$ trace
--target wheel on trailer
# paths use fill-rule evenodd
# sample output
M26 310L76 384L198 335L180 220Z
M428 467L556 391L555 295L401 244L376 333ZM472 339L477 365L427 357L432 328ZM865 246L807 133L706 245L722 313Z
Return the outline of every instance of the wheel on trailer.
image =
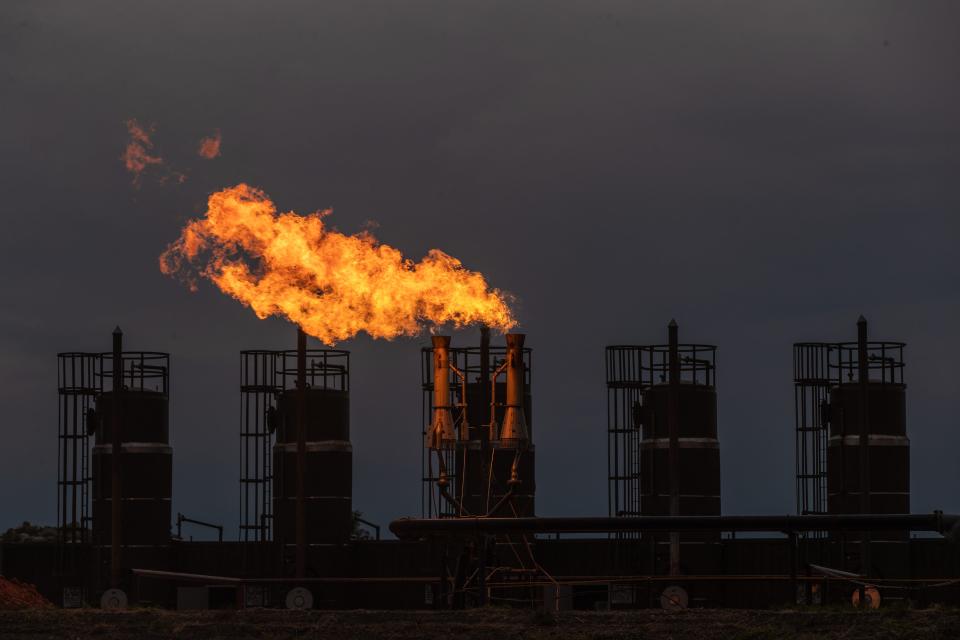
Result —
M100 601L100 605L102 609L113 610L117 610L126 609L128 604L127 595L120 589L112 588L105 591L102 595Z
M866 585L864 591L865 595L866 607L872 609L878 609L881 603L881 598L878 588L872 585ZM851 599L853 606L859 608L860 606L860 589L858 588L853 591Z
M313 598L312 594L309 590L302 587L295 587L288 592L286 598L286 605L287 609L296 610L304 610L313 608Z
M678 610L687 609L689 602L688 594L685 589L677 585L672 585L665 588L661 595L660 600L661 607L665 610Z

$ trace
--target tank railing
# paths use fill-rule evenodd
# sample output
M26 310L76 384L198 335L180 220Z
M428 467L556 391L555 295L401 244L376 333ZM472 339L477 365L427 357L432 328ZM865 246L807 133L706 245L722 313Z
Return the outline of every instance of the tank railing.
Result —
M309 363L307 384L312 387L330 390L349 391L349 351L330 349L307 349L306 354ZM296 350L276 351L278 366L276 374L280 382L278 386L282 389L294 388L296 380Z
M120 375L124 389L158 392L167 395L169 390L169 354L161 352L150 352L146 351L132 352L128 351L122 353ZM116 373L113 369L113 356L111 352L93 354L96 358L98 363L96 375L99 389L103 390L112 387L106 382L112 379ZM159 382L158 387L150 389L146 384Z
M160 380L160 388L152 391L157 391L165 394L168 386L168 370L166 366L158 365L151 365L142 363L132 362L129 368L129 383L125 386L129 389L135 389L146 390L146 381ZM139 382L139 387L134 383Z
M694 384L702 384L706 386L713 386L711 380L713 369L713 361L701 358L697 358L695 352L693 357L687 356L681 357L681 372L683 372L685 364L692 366L690 380ZM701 382L699 377L702 373L705 379Z
M875 342L867 342L867 359L868 381L872 383L889 384L903 384L905 364L903 358L903 350L907 344L900 342ZM830 364L831 377L836 384L854 383L859 381L859 355L857 343L851 342L834 344L836 352Z
M650 386L667 383L670 369L669 356L669 345L615 345L607 347L607 388L637 388L644 389ZM688 343L679 345L678 351L680 356L679 369L681 383L708 386L716 386L715 346Z
M308 365L308 383L310 387L317 388L317 382L318 378L322 380L322 385L318 388L329 389L344 389L347 381L348 367L344 365L321 363L311 360ZM332 378L333 384L329 382Z

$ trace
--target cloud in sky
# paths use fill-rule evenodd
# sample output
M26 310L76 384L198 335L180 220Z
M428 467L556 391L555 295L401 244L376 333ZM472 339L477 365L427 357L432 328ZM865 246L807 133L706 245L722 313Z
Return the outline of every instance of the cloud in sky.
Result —
M211 160L219 156L221 152L220 149L222 137L220 132L218 129L213 135L202 138L197 149L197 154L204 159Z

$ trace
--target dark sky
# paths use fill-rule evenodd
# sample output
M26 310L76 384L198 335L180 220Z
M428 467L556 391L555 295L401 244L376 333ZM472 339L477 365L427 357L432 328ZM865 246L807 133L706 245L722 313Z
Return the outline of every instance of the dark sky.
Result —
M188 219L202 213L208 193L243 180L264 189L282 209L306 212L333 206L332 224L349 233L374 219L380 239L419 259L431 246L443 249L518 297L516 311L533 350L540 514L606 513L604 345L662 341L671 316L681 324L681 339L718 344L724 513L786 513L794 511L792 341L853 339L858 314L869 317L873 337L906 341L913 511L960 510L959 338L960 10L956 2L324 2L96 2L5 0L0 7L0 409L0 529L24 520L55 522L57 351L107 349L114 325L124 327L128 348L171 351L175 511L236 527L238 506L239 350L293 347L294 329L282 319L263 320L206 284L196 294L158 272L157 257ZM362 337L343 344L353 352L352 432L355 455L355 506L376 522L419 513L420 437L419 338L384 342ZM156 125L157 152L189 177L181 186L146 179L137 191L119 161L131 116ZM207 163L193 153L200 137L222 130L222 157ZM468 331L454 334L455 345L477 339Z

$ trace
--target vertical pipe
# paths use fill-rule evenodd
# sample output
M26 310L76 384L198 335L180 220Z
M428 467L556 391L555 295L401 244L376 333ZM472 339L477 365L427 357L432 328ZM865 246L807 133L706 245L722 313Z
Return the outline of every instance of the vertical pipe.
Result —
M480 442L480 478L487 479L489 470L490 439L494 427L493 423L494 415L492 408L493 397L489 394L491 390L490 381L490 327L483 323L480 328L481 335L480 340L480 375L479 386L480 392L479 396L480 406L486 409L491 407L491 422L485 429L480 425L476 425ZM489 485L486 481L480 485L484 487L481 504L485 505L489 503ZM465 481L467 469L459 474Z
M82 409L79 408L79 397L73 394L72 401L73 405L72 409L73 437L71 441L72 456L71 473L72 483L71 487L72 505L72 517L70 527L70 536L71 542L76 542L76 536L78 524L77 516L78 504L78 496L79 484L81 477L78 471L78 458L79 444L81 436L81 422L79 414Z
M450 336L432 336L434 373L433 378L433 407L432 418L428 433L428 447L437 450L452 446L456 438L453 425L449 378L450 374L449 348L450 342Z
M61 536L68 526L68 520L67 509L69 480L68 461L68 443L76 443L69 439L69 410L68 395L62 394L60 436L58 443L58 461L61 465L61 475L59 485L58 498L62 512L60 516ZM70 379L69 381L61 383L61 389L74 385L74 380ZM63 368L65 369L65 362Z
M488 602L488 598L486 582L488 545L488 538L486 534L480 534L476 542L478 555L478 564L477 577L479 606L484 607Z
M480 406L485 408L490 406L491 402L489 383L490 385L490 328L486 325L481 325L480 330L481 334L480 343ZM480 440L485 443L489 438L489 429L481 429L479 431Z
M297 438L296 461L296 499L295 516L296 536L295 569L297 579L305 578L306 562L306 532L304 484L306 457L306 335L302 329L298 327L297 332L297 348L296 361L297 371L296 388L297 392L296 401L296 430Z
M523 403L524 379L523 347L525 338L524 334L512 333L506 335L507 348L506 363L506 397L504 414L500 437L500 441L520 446L526 445L528 438L528 434Z
M120 457L121 453L121 440L120 435L121 421L122 367L122 342L123 334L118 325L113 332L112 357L112 381L111 450L111 586L118 589L121 583L122 575L121 537L122 533L121 516L121 502L122 498Z
M81 541L85 542L88 538L85 527L85 523L89 522L89 502L88 498L89 492L89 451L88 442L90 435L86 430L83 435L81 463L82 465L81 484ZM84 372L82 386L86 389L92 390L96 389L95 372L96 363L93 355L83 358L81 366ZM89 396L85 403L85 408L90 409L90 402Z
M794 602L796 602L797 587L798 583L797 574L797 537L796 532L790 531L788 534L790 573L790 580L792 597Z
M859 426L859 473L860 495L860 513L870 513L869 427L868 407L869 379L867 329L867 320L861 315L857 321L858 339ZM870 560L870 539L868 531L862 531L861 536L861 573L865 576L869 576ZM863 591L861 586L861 602L865 602Z
M668 452L669 486L670 497L669 504L671 517L680 515L679 500L679 397L680 371L678 333L678 325L673 318L668 325L669 349L669 370L668 421L669 448ZM680 575L680 555L679 536L677 532L670 532L670 575Z

